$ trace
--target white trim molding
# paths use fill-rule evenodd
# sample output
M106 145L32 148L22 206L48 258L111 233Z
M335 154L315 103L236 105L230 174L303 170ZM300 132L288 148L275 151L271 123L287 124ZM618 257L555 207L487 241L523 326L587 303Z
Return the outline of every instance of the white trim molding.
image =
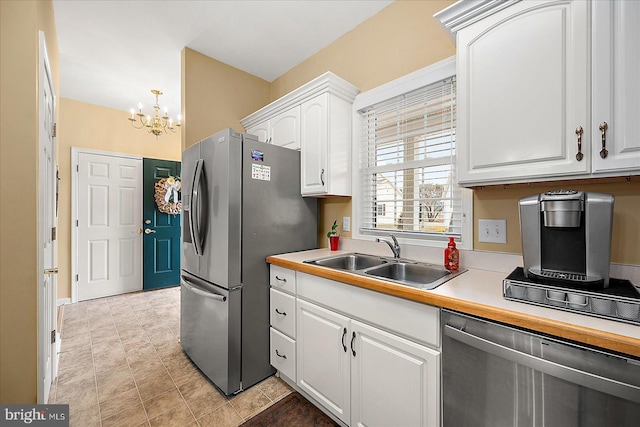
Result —
M58 298L56 302L58 308L59 307L63 305L71 304L71 298Z
M248 129L282 112L290 109L319 94L327 92L335 95L351 103L359 92L358 88L331 72L327 72L292 91L250 115L244 118L240 121L244 128Z
M455 35L459 30L476 22L507 7L519 2L520 0L461 0L435 14L434 17L447 31L455 42Z
M361 118L360 111L375 104L412 91L456 75L456 57L452 56L433 64L367 91L356 96L353 105L352 115L353 119L352 134L352 239L359 239L367 241L375 240L376 236L360 233L360 181L359 177L360 169L359 161L360 157ZM471 190L462 188L462 210L463 218L462 233L463 241L457 243L459 249L473 250L473 194ZM399 238L401 243L419 246L431 246L441 248L446 247L447 240L439 241L434 240Z

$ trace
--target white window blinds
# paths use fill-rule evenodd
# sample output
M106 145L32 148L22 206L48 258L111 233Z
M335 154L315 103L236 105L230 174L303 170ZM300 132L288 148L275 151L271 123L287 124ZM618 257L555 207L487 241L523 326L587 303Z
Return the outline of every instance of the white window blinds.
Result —
M361 192L360 229L361 233L391 232L433 239L443 239L447 236L462 236L462 220L461 192L455 183L456 90L454 77L416 90L360 110L363 125L360 155L360 188Z

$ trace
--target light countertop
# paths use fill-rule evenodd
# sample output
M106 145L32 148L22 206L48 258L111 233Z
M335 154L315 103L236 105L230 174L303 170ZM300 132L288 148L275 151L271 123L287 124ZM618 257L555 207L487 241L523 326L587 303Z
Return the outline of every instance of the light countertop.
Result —
M461 312L551 335L634 356L640 357L640 326L523 303L507 300L502 296L502 281L508 275L503 272L470 269L433 290L423 290L346 272L304 263L302 261L350 252L352 251L337 251L331 252L328 248L305 251L268 257L267 262L275 265L415 301Z

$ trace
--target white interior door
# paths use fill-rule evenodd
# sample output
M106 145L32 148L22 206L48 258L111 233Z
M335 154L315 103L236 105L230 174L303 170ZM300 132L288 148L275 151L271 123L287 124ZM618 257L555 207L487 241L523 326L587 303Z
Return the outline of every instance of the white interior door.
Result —
M38 297L38 403L47 403L51 384L56 375L56 347L54 339L55 335L56 307L56 247L54 239L54 230L56 226L56 166L54 125L55 121L55 97L49 64L45 46L44 33L40 32L39 99L38 133L39 145L39 244L40 248L39 263L42 269L39 276Z
M78 156L77 215L77 278L78 300L84 300L135 291L142 289L142 238L141 234L142 214L142 159L112 155L81 152Z

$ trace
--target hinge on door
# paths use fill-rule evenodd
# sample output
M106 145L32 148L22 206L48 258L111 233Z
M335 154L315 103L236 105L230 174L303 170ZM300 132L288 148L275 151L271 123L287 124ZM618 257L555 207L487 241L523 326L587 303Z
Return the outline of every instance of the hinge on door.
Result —
M55 329L51 331L51 344L54 344L56 341L56 331Z
M77 273L75 278L76 282L79 281L79 276Z
M53 130L52 135L53 137L57 137L57 123L53 123Z
M57 229L56 227L52 227L51 232L51 240L54 241L56 240L57 236Z
M79 165L76 165L76 169L78 173L79 171Z
M79 225L79 221L77 219L76 221L76 227L80 226Z

